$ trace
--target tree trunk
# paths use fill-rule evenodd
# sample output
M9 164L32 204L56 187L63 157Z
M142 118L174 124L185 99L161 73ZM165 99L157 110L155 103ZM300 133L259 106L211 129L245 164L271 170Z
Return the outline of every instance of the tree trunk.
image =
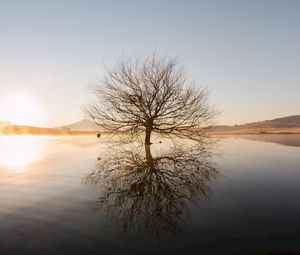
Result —
M145 143L146 145L150 145L152 143L150 141L152 129L148 128L146 128Z
M147 163L149 163L153 162L153 158L151 152L151 146L149 145L145 145L145 149L146 159Z
M152 172L152 173L157 171L155 167L155 165L154 160L151 153L151 148L150 144L145 144L145 152L147 167L144 169L147 169L147 171Z

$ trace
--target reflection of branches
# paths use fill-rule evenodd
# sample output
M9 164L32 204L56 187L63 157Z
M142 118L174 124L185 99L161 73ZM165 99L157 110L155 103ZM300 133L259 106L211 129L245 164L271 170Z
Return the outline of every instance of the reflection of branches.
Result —
M170 233L180 231L183 227L183 214L187 212L187 207L190 202L196 202L204 198L208 195L209 189L208 184L211 179L216 177L218 173L211 161L212 153L203 147L185 149L180 147L175 147L171 151L158 153L154 158L151 153L150 146L145 146L145 152L134 150L124 150L116 153L100 161L96 169L86 177L86 183L91 186L99 190L101 195L98 201L93 207L95 211L104 211L108 218L118 220L122 220L124 231L129 232L134 229L139 232L144 230L157 235L162 232Z

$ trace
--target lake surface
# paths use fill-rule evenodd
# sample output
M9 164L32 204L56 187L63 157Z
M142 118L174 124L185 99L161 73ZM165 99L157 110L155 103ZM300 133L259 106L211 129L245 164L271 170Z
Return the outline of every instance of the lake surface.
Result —
M269 136L223 137L215 145L193 150L187 145L182 149L165 141L153 144L150 151L134 148L110 145L107 138L99 139L92 137L54 137L0 136L0 254L164 254L280 254L275 252L290 252L297 255L300 251L300 148L300 135Z

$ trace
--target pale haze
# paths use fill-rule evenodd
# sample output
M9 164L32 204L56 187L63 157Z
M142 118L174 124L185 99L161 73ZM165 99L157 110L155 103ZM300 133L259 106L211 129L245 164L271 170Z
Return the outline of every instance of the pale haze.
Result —
M142 57L156 53L176 58L185 69L189 78L198 82L199 86L208 87L211 96L210 100L222 113L219 118L219 124L234 124L274 118L290 115L300 114L300 50L300 1L70 1L0 1L0 119L10 120L16 124L26 124L46 126L56 126L77 121L85 117L82 111L83 106L90 100L86 89L89 84L102 77L104 65L112 65L121 57ZM23 114L28 116L24 122L19 116ZM15 108L8 114L7 108Z

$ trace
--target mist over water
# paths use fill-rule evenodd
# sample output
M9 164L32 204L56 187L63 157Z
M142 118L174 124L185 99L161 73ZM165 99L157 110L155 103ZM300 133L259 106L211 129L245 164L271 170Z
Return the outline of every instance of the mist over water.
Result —
M252 137L245 139L233 137L221 138L216 144L196 147L191 144L174 145L166 141L154 144L148 149L142 146L118 146L107 143L108 139L98 139L94 137L54 137L0 136L0 249L1 253L28 254L54 253L69 254L123 254L180 254L184 253L197 254L265 254L282 251L300 252L300 206L299 202L300 188L300 147L296 147L299 136L278 136Z

